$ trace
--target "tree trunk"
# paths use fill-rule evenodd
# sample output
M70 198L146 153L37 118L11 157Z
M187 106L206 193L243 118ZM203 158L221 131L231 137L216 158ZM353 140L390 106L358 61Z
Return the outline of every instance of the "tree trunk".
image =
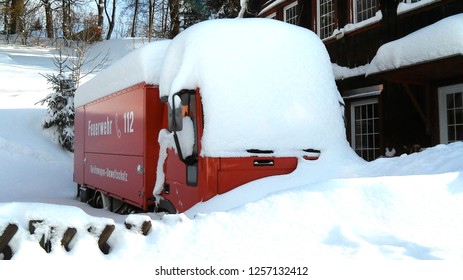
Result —
M154 8L155 0L149 0L149 17L148 32L148 36L149 42L153 36L153 30L154 12Z
M42 0L43 5L44 5L46 21L46 28L47 38L52 38L54 37L53 30L53 18L50 0Z
M135 37L136 35L136 28L138 9L139 2L140 1L136 0L134 2L134 10L132 22L131 37Z
M109 14L107 8L107 4L106 0L104 0L104 5L105 13L107 17L108 23L108 31L106 36L106 40L109 40L111 37L115 24L116 6L116 0L113 0L112 3L112 10L111 17Z
M10 25L10 34L17 34L22 32L23 27L23 23L21 19L21 15L23 14L24 8L24 0L12 0L11 3L11 13L10 20L11 18Z
M103 23L104 19L103 17L104 1L102 0L95 0L97 4L97 9L98 15L97 26L102 29L103 27Z
M179 9L179 0L169 0L170 18L171 25L170 34L170 38L174 38L180 31Z
M61 6L62 12L62 34L64 39L70 39L69 25L70 15L68 9L68 1L66 0L62 0L62 8Z

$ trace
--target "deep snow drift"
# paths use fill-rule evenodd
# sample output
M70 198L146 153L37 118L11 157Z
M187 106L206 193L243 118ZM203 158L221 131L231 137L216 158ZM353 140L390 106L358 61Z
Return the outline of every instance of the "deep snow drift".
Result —
M325 262L331 265L337 261L354 260L368 261L377 260L444 259L461 261L463 257L463 174L463 146L461 142L429 148L419 153L392 158L382 158L369 163L360 160L350 152L322 156L317 162L301 162L293 174L259 180L200 204L183 215L140 214L125 216L115 215L103 210L92 209L75 199L75 186L72 180L72 155L61 150L40 127L41 117L45 115L45 109L35 103L48 93L46 82L37 72L54 71L50 58L53 50L0 45L0 170L2 178L0 182L0 233L9 222L18 224L21 228L10 243L14 253L13 259L34 262L38 260L55 261L66 259L74 261L113 260L142 261L143 265L157 265L163 261L220 261L227 264L244 263L251 265L255 262L276 264ZM47 254L38 244L37 237L27 231L28 219L44 218L59 234L69 225L78 229L77 239L71 243L69 252L59 245L59 238L52 239L53 250ZM89 224L99 230L108 223L116 225L116 231L108 241L112 251L106 256L98 249L95 236L87 231ZM147 236L125 229L123 222L127 219L137 221L152 220L153 227ZM383 279L379 271L372 271L374 276ZM137 269L126 269L133 274L140 273ZM12 273L20 275L20 268ZM111 276L122 269L114 269ZM59 273L49 272L57 278ZM325 274L333 273L328 269ZM454 272L453 277L460 275Z

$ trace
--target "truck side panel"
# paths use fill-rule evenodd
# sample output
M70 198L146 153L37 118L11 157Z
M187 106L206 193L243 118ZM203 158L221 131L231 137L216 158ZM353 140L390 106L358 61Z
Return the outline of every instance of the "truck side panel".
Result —
M147 210L155 202L151 200L156 177L156 167L158 159L159 147L158 139L159 131L167 121L163 118L165 106L160 102L158 87L141 83L76 109L76 136L75 173L74 177L76 182L143 209Z
M143 167L143 157L139 156L116 155L106 154L86 153L85 183L111 196L127 202L138 207L142 207L145 198L144 189L143 170L139 168Z

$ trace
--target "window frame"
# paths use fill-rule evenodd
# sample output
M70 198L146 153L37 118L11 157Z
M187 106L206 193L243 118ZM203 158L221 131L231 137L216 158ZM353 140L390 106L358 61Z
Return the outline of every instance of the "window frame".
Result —
M375 1L375 5L374 7L375 11L370 17L360 20L359 21L358 14L358 1L360 0L353 0L352 2L353 10L353 14L352 12L353 18L353 23L359 23L369 19L375 16L378 10L378 0L368 0L371 1ZM367 9L371 9L373 8L369 8Z
M333 24L332 22L333 29L329 35L323 34L327 36L322 37L322 26L321 22L322 17L321 12L321 1L323 0L317 0L316 4L317 6L317 33L322 40L328 38L333 35L333 33L336 28L336 17L335 0L325 0L327 1L331 1L333 9L332 9L331 13L333 13ZM324 28L326 27L325 25Z
M297 10L298 1L295 1L287 5L283 8L283 21L286 23L297 25L298 21L298 17ZM295 16L289 19L287 17L287 10L293 9L291 8L295 8ZM295 22L293 23L292 21L294 20ZM291 20L291 22L287 21L290 20Z
M350 106L350 116L351 138L351 146L354 151L360 156L366 160L370 161L375 159L380 156L380 145L379 116L379 104L378 97L372 97L368 98L358 100L351 101ZM355 111L356 107L362 106L366 106L368 105L376 105L376 109L373 115L373 118L367 118L366 121L377 120L377 125L373 124L373 132L371 133L367 131L367 133L361 132L361 134L356 134L356 124L357 120L355 115ZM373 135L373 145L371 146L367 145L366 147L361 146L358 150L357 146L356 136L358 135L367 135L365 136ZM368 152L373 149L373 158L370 158ZM378 135L378 141L375 140L375 135ZM366 155L363 153L366 152Z
M440 87L438 90L438 96L439 118L439 125L440 143L445 144L450 143L448 135L449 133L448 129L449 125L448 120L448 114L449 108L447 102L447 96L451 94L457 94L457 93L461 94L463 99L463 83L457 84L448 86ZM459 139L458 136L455 132L455 137L456 139L451 142L459 141L463 140L463 135L461 135ZM462 123L457 123L455 119L455 123L452 124L456 126L463 125L463 120ZM455 107L451 108L454 110L459 109L463 110L463 107Z

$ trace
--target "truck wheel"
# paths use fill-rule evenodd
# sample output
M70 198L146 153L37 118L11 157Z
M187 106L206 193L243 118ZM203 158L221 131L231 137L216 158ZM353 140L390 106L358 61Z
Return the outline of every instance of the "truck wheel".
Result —
M89 203L89 201L92 197L92 193L93 191L85 186L81 185L77 185L77 189L78 189L77 195L81 203L82 202Z
M91 206L98 209L102 209L103 207L103 198L101 192L97 191L95 191L91 202Z
M157 206L156 211L157 212L164 212L170 214L176 214L177 212L177 211L174 206L170 201L162 199L163 200L160 200Z

